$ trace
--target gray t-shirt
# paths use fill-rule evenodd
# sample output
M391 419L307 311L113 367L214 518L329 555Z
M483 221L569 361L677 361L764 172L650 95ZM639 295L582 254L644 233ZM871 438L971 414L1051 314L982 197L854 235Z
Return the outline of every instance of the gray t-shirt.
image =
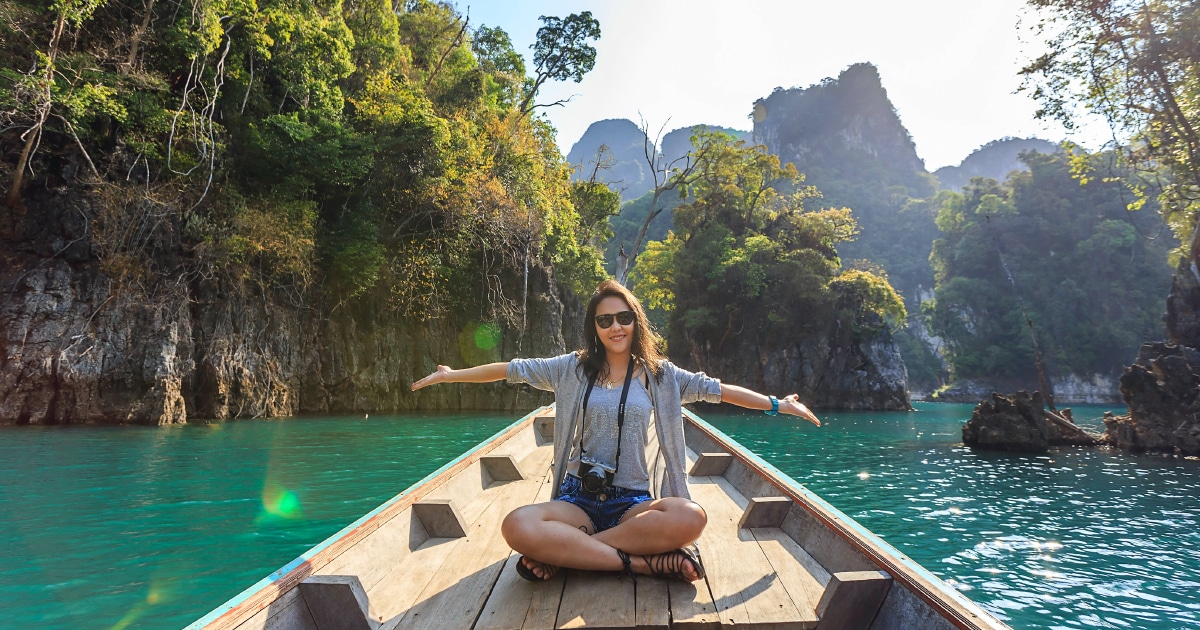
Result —
M700 401L714 403L721 402L721 382L704 374L686 371L667 361L662 361L662 381L650 379L649 388L654 409L653 428L645 457L650 464L654 486L650 492L656 497L690 497L686 482L686 452L681 404ZM509 383L526 383L540 390L555 392L554 429L554 480L552 498L557 498L557 491L567 472L570 451L579 431L580 416L586 383L580 372L578 358L575 352L549 358L510 359L506 376Z
M631 382L626 404L626 411L621 436L620 463L616 465L618 427L618 414L623 380L610 390L598 385L593 388L587 407L581 444L578 440L572 446L568 463L568 472L578 475L581 460L610 470L617 469L613 485L630 489L649 491L649 476L646 458L646 447L649 437L655 435L652 426L652 414L653 406L644 382L645 376L640 374Z

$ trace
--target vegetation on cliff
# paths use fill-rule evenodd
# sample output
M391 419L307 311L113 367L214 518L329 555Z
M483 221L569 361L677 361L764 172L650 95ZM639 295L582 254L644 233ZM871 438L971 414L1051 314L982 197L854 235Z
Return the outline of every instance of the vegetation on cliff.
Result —
M693 138L697 154L702 156L696 176L687 189L687 201L674 209L674 230L662 241L650 242L633 270L634 286L650 307L667 312L669 346L674 355L688 358L697 366L711 365L732 337L755 339L761 347L784 347L797 339L821 335L835 318L860 341L877 336L888 322L895 324L905 319L904 305L885 277L864 269L843 270L836 246L854 237L857 227L849 209L810 209L805 204L818 196L792 164L781 165L778 157L719 132L698 130Z
M1026 88L1043 105L1038 115L1073 127L1082 113L1098 114L1109 123L1120 146L1114 148L1122 170L1117 176L1140 198L1132 204L1135 208L1155 196L1161 212L1178 237L1182 253L1194 264L1200 263L1200 94L1200 5L1191 0L1148 0L1144 2L1105 0L1082 3L1075 0L1029 0L1030 5L1040 10L1034 31L1049 36L1048 51L1022 69ZM1113 177L1112 171L1096 168L1093 162L1082 161L1076 167L1084 178Z
M930 197L936 189L934 179L927 173L912 140L888 98L876 68L867 62L849 66L839 76L805 88L779 89L754 104L754 138L786 162L792 162L822 194L821 206L852 208L861 229L859 236L839 249L846 260L867 260L885 269L893 284L906 296L914 295L919 287L932 287L932 276L924 243L931 243L936 233L931 214L905 212L907 201Z
M530 74L503 29L473 26L449 4L410 0L396 7L388 0L292 0L117 3L104 0L0 0L0 148L7 157L0 167L10 209L3 223L10 234L36 191L67 184L89 186L96 209L89 238L105 272L117 281L139 279L168 271L148 245L156 231L180 231L183 251L172 252L187 273L224 273L301 295L316 286L336 304L371 293L401 314L423 320L479 307L478 318L516 322L524 308L522 286L502 286L499 271L553 263L562 285L588 291L602 273L600 245L615 204L583 186L572 184L547 122L535 114L537 89L548 80L578 79L592 67L599 26L589 13L543 20Z
M991 380L1030 376L1035 364L1033 332L1051 374L1118 374L1144 340L1159 333L1163 299L1171 278L1166 255L1175 242L1154 215L1130 215L1120 183L1091 180L1082 186L1072 175L1071 160L1064 154L1025 153L1024 159L1030 170L1015 173L1003 183L977 177L961 192L942 191L936 223L943 234L934 242L932 258L937 280L936 299L924 306L930 327L942 340L956 378ZM1111 156L1099 153L1090 158L1099 162Z
M1021 153L1036 152L1049 154L1058 152L1060 148L1057 144L1036 138L1014 138L1008 137L989 142L973 152L961 161L958 165L939 168L933 173L938 180L942 188L957 191L967 186L972 178L979 177L994 179L1000 181L1005 180L1011 172L1029 168L1020 160Z

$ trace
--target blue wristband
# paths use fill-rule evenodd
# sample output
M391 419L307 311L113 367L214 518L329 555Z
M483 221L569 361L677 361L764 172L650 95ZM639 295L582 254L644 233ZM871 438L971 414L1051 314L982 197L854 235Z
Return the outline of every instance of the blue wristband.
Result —
M769 396L770 401L772 406L770 410L764 410L763 413L769 416L774 416L778 414L779 404L778 399L774 396Z

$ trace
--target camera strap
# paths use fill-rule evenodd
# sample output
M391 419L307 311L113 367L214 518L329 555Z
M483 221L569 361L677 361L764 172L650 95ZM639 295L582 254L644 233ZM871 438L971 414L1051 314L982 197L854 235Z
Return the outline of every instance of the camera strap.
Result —
M621 444L626 403L633 373L635 369L635 359L631 355L623 386L617 415L618 425L618 440L613 474L614 478L618 467L621 450ZM588 384L583 403L582 420L583 428L581 432L581 455L586 453L582 442L586 432L586 411L588 402L595 383L595 379L591 379Z

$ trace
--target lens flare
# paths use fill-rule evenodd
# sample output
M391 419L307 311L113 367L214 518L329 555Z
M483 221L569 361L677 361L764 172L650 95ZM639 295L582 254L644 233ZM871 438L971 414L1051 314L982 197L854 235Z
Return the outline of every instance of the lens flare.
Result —
M501 331L498 325L491 323L484 323L477 327L474 334L474 343L479 349L486 350L491 350L497 346L501 337Z
M158 604L167 602L172 599L172 595L161 580L157 579L151 582L145 601L139 603L114 624L110 630L124 630L132 626L148 612L150 608Z
M300 499L294 491L273 483L268 482L264 488L262 497L263 507L263 516L273 517L291 520L299 519L303 517Z

